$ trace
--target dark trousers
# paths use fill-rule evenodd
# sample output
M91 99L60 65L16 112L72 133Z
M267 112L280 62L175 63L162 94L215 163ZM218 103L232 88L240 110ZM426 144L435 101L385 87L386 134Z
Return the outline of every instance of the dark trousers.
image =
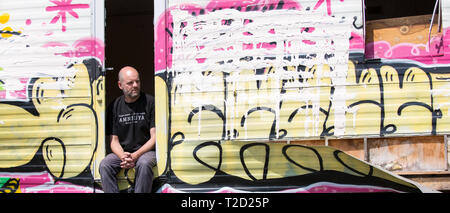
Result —
M155 151L150 151L145 153L137 160L135 168L135 180L134 193L150 193L151 191L153 179L153 173L152 169L156 164L156 156ZM109 153L100 163L99 172L101 176L102 185L104 193L118 193L119 191L117 180L117 175L122 168L120 166L121 161L119 157L113 153Z

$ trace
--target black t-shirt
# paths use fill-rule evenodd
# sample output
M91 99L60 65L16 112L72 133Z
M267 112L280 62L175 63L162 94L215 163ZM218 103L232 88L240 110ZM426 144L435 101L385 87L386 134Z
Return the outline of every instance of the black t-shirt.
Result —
M154 116L154 97L145 93L141 92L139 99L132 103L126 103L123 95L115 99L108 107L107 112L106 131L106 135L117 135L120 143L125 152L133 152L137 150L150 139L150 128L155 127Z

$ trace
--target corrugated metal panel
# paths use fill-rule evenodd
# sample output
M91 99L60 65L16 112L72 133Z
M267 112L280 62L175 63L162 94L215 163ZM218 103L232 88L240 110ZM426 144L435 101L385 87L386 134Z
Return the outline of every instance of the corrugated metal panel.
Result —
M99 137L99 132L103 130L102 120L103 107L98 101L104 98L100 69L103 60L104 50L103 39L96 31L103 31L103 25L96 29L94 16L96 3L94 0L79 0L67 1L27 0L13 1L5 0L0 2L0 154L0 177L15 179L19 181L20 192L92 192L93 177L90 172ZM78 186L63 181L76 180L87 186ZM44 188L36 186L46 184Z
M324 121L327 116L323 116L323 111L327 111L331 96L331 86L338 93L345 88L348 63L349 41L352 34L362 34L356 23L361 21L361 10L362 6L360 1L348 1L334 4L333 16L329 16L326 10L322 10L319 3L316 11L311 9L315 2L303 2L296 4L304 10L271 10L263 11L264 5L252 4L246 6L252 10L246 12L230 9L215 10L206 6L210 10L207 14L199 15L183 10L171 10L173 21L173 66L169 73L171 77L171 91L172 134L179 132L184 134L185 140L250 139L271 139L287 137L317 137L321 136ZM292 122L295 112L308 114L307 122L295 128ZM345 108L344 100L334 99L335 109ZM280 6L290 8L295 2L285 2ZM340 110L341 118L346 111Z
M442 0L440 1L441 5L441 9L442 15L441 15L443 27L443 29L448 29L446 28L450 27L450 1L448 0Z
M354 138L445 134L449 132L448 105L449 77L448 54L440 58L423 57L417 58L364 61L364 36L361 17L362 1L221 1L169 1L165 3L164 15L156 14L155 45L155 67L157 74L157 89L167 89L167 94L156 94L157 108L167 108L167 116L157 115L158 124L167 126L168 136L159 136L169 143L158 142L163 151L167 149L167 166L165 171L176 189L186 187L195 192L200 186L217 188L216 181L230 181L223 184L256 190L251 187L271 188L261 182L275 186L294 177L300 177L293 185L301 184L302 175L296 176L291 169L298 165L304 169L319 165L316 160L317 155L323 164L336 166L338 172L365 171L358 174L371 174L369 164L352 163L351 170L337 155L323 157L320 147L303 147L291 152L306 158L295 162L284 151L291 147L290 142L296 140L327 138ZM428 161L439 160L440 164L432 168L426 165L427 169L442 169L442 153ZM380 153L377 147L370 147L375 158ZM442 151L442 143L436 142L435 150ZM167 106L160 104L167 96L168 100ZM420 144L411 150L421 152ZM385 161L374 158L375 164ZM288 140L288 144L275 143ZM270 140L274 143L260 143ZM313 171L322 171L322 167Z
M414 60L394 60L363 64L359 61L349 60L353 56L364 57L353 38L364 35L358 21L361 16L361 1L333 2L331 9L332 16L328 16L325 3L321 6L320 1L302 1L297 5L313 5L307 10L269 10L262 12L263 3L248 3L249 12L241 12L235 8L242 5L232 1L224 4L208 2L200 3L196 6L171 9L168 20L173 20L167 30L173 30L169 42L170 56L167 82L170 86L171 135L184 135L184 140L264 139L315 138L326 136L349 137L434 134L448 132L447 103L445 92L448 88L448 67L444 64L432 68L435 59L420 58L418 63ZM178 5L180 1L168 1L168 6Z

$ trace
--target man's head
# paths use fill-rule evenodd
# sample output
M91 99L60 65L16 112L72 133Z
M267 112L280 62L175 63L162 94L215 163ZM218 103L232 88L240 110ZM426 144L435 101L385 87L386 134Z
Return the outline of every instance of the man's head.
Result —
M140 81L139 74L136 69L130 66L124 66L119 72L118 77L119 79L118 84L119 88L123 91L125 97L125 101L128 102L133 102L137 100L139 98L140 94L141 87L140 86Z

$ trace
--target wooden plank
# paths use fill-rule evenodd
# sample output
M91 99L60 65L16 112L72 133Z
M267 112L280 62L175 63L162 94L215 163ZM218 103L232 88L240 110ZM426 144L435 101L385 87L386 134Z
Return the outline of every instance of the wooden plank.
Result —
M325 145L325 141L323 140L296 140L294 141L290 141L291 144L296 144L310 146L323 146Z
M443 136L418 136L414 137L385 138L373 139L369 139L370 158L370 162L381 167L391 171L443 171L446 169L444 141Z
M412 137L373 138L367 138L367 147L365 148L364 138L352 139L328 139L328 145L340 150L352 156L361 160L367 161L373 164L388 170L397 172L400 174L439 174L447 170L444 136L416 136ZM321 146L325 145L325 140L299 140L295 141L290 141L290 144L297 144L311 146Z
M364 140L362 139L331 139L333 140L329 140L329 145L338 149L352 156L361 160L365 160L364 145Z
M344 152L352 156L361 160L364 160L364 144L363 139L329 139L328 142L328 146L331 146ZM322 146L326 145L324 140L299 140L295 141L290 141L291 144L296 144L310 146Z
M404 176L410 176L414 175L416 176L435 175L449 175L450 177L450 172L448 171L394 171L393 173Z
M448 175L431 175L411 176L403 176L426 187L436 190L442 191L446 191L450 190L450 176Z
M431 20L431 15L422 15L420 16L414 16L397 18L374 20L366 22L366 42L368 43L378 41L385 41L390 42L391 46L395 46L396 44L405 43L426 44L428 40L429 29ZM438 19L436 15L433 26L432 31L433 36L437 35L438 25L437 21Z
M437 15L434 20L432 28L431 35L429 31L432 15L423 15L421 16L415 16L387 19L368 21L366 24L366 45L365 50L367 58L406 58L420 56L434 56L443 55L444 51L438 48L435 48L436 44L442 37L437 21L438 20Z
M446 163L445 168L446 172L447 171L449 170L449 166L448 153L448 135L444 135L444 150L445 148L444 157Z

